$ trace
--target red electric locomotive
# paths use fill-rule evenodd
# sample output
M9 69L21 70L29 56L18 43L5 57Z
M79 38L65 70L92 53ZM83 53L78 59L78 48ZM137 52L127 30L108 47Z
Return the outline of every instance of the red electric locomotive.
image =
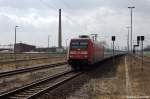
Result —
M83 66L87 66L95 63L103 59L104 57L104 46L102 44L95 41L94 41L87 36L80 36L80 37L75 39L71 39L70 44L69 50L68 53L68 61L69 65L71 65L73 69L77 70L82 68Z

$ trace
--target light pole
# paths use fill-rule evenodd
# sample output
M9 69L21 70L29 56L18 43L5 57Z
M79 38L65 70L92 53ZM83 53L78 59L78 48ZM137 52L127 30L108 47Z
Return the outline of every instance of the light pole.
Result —
M66 59L67 61L67 57L68 47L67 44L68 46L67 40L68 42L68 39L64 40L66 41Z
M50 35L48 35L48 49L50 46Z
M131 10L131 42L130 40L131 44L131 55L132 53L132 9L136 7L132 6L129 6L131 7L127 7Z
M15 26L15 37L14 50L14 58L16 61L16 28L20 26Z
M67 43L68 39L66 39L66 49L67 51L67 46L68 44Z

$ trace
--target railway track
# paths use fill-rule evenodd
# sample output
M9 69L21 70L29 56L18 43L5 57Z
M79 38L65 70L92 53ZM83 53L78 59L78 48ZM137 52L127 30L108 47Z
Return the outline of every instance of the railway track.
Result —
M4 72L0 72L0 77L4 77L18 74L23 73L34 71L40 70L43 69L55 67L67 64L67 62L63 61L65 62L61 62L50 64L34 65L36 66L32 67L26 68L14 70Z
M49 59L49 57L38 57L40 58L36 58L24 59L18 59L14 60L14 59L2 61L0 61L0 64L10 63L14 63L18 62L27 61L38 60L45 59Z
M9 71L4 72L0 72L0 77L2 77L14 75L21 73L24 73L34 71L48 68L57 67L58 66L67 64L67 62L63 61L65 62L61 62L52 64L48 64L36 65L33 67L26 68L20 69ZM107 57L109 56L106 57L100 61L102 61L113 57L111 56ZM115 55L115 57L120 56L125 54L117 54L119 55Z
M63 72L55 75L54 75L41 79L28 85L26 85L17 89L13 90L0 94L0 99L32 99L37 97L42 94L59 86L81 74L80 72L66 71Z

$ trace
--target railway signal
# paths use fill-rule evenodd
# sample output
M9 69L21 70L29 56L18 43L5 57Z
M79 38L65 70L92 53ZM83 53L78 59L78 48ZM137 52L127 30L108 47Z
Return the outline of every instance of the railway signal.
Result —
M139 45L139 42L141 37L139 36L137 36L137 45Z
M144 36L137 36L137 41L138 45L141 40L141 50L142 62L141 67L141 71L143 71L143 42L145 38Z
M115 41L115 36L112 36L112 41Z
M144 36L141 36L141 41L144 41Z
M113 46L113 67L115 63L114 50L114 46L115 36L112 36Z
M142 43L141 47L142 59L142 66L141 70L143 71L143 46L144 36L141 36L141 45Z
M140 39L141 41L141 36L137 36L137 44L133 45L133 54L136 54L136 47L139 47Z
M136 47L140 46L137 44L138 45L133 45L133 54L136 54Z

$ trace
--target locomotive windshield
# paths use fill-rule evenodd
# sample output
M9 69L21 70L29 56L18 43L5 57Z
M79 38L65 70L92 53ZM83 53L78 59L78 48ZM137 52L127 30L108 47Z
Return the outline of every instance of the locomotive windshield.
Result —
M72 41L71 44L71 48L81 48L86 49L88 46L88 42L84 41Z

